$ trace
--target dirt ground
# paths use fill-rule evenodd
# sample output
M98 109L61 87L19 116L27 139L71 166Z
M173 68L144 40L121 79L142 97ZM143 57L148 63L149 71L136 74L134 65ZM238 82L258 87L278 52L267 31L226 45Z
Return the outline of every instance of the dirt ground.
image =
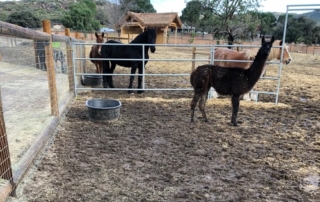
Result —
M320 94L320 56L293 53L293 63L283 67L279 100L278 106L274 104L274 95L260 95L258 103L241 101L238 120L243 123L236 127L230 125L231 111L230 98L209 99L206 109L209 122L205 123L201 118L197 118L194 123L190 122L190 102L193 95L192 91L147 91L143 94L128 94L123 91L92 91L80 92L71 105L65 117L59 125L52 140L36 161L18 188L16 198L11 198L7 201L30 201L34 202L53 201L106 201L117 202L128 201L153 202L166 201L170 202L205 201L289 201L317 202L320 197ZM93 98L110 98L122 101L121 114L118 121L111 123L98 123L90 122L85 104L86 100ZM147 72L175 73L190 73L190 62L175 63L153 61L147 64ZM167 85L177 87L190 87L189 77L178 78L146 77L147 87L163 87ZM185 51L174 48L171 53L160 48L150 58L191 58L191 51ZM277 83L270 81L259 81L257 89L266 91L274 88ZM126 76L122 79L114 78L116 87L126 87L130 78ZM277 65L272 65L268 68L267 75L277 75ZM128 69L118 67L116 71L129 73ZM197 107L196 117L202 117Z

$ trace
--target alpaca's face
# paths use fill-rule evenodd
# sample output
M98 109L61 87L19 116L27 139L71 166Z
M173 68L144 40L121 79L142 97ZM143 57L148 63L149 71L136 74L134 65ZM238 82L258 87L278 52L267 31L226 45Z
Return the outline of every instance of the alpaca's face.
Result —
M270 53L272 46L272 45L274 41L274 36L272 36L270 41L268 42L266 41L264 35L262 38L262 46L261 51L262 49L262 53L264 56L268 56Z

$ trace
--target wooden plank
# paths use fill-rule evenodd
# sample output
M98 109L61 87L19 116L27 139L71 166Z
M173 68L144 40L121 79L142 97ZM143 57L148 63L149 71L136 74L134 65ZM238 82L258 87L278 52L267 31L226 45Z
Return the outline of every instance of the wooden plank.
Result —
M73 62L73 52L70 40L68 43L67 41L66 50L67 62L68 70L68 74L69 88L70 92L74 92L75 89L74 88L75 81L74 80ZM67 28L65 30L65 35L70 38L70 30L71 29Z
M49 40L51 37L52 36L48 34L43 32L36 31L32 29L25 28L15 25L1 21L0 22L0 33L3 35L7 35L13 37L23 38L28 39L43 41Z

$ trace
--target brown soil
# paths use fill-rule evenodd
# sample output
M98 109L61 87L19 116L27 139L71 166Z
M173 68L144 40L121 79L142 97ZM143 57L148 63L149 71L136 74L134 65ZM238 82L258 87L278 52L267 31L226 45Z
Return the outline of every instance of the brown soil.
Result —
M283 68L278 106L274 104L274 96L260 94L258 103L241 101L238 119L242 124L235 128L230 124L231 108L229 98L212 99L208 100L206 110L210 122L206 123L200 118L195 120L195 123L190 123L190 103L193 91L148 91L140 95L136 94L130 95L123 91L104 91L82 92L73 102L66 116L58 127L52 142L42 154L18 188L18 197L9 199L9 201L122 201L168 201L172 202L201 201L319 201L320 195L319 185L320 177L320 122L319 117L320 64L318 56L299 54L293 54L293 63ZM98 123L90 122L85 104L86 100L91 98L112 98L122 101L121 115L118 121L111 123ZM185 73L190 72L190 61L177 65L171 63L154 61L149 63L146 71L163 72L176 72ZM147 86L158 87L169 84L178 87L190 87L187 76L180 79L160 78L147 78ZM191 51L174 51L169 53L160 49L152 57L166 58L170 56L174 58L191 58ZM270 90L276 85L269 81L261 81L257 87L261 90ZM126 87L129 79L126 75L122 80L114 77L116 87ZM270 66L267 75L277 74L277 66ZM118 72L124 71L128 73L128 69L118 68ZM196 116L202 116L197 108Z

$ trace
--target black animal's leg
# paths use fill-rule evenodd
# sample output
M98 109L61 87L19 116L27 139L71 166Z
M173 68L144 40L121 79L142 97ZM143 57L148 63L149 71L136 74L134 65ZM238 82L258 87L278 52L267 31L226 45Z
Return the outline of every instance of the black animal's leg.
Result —
M140 74L138 77L138 88L141 89L142 89L142 83L143 75L142 77L143 72L143 68L141 65L138 69L138 73ZM144 90L138 90L138 92L139 94L144 93Z
M240 96L237 96L233 95L231 99L232 99L232 114L231 123L235 126L237 126L237 120L236 122L237 117L238 109L239 111Z
M207 115L206 117L205 107L207 99L207 93L202 93L201 96L199 104L199 108L201 112L205 122L208 122Z
M194 122L194 114L196 106L200 98L201 93L200 93L195 90L194 93L194 95L190 105L191 107L191 122Z
M102 72L103 74L107 74L108 73L109 65L109 61L103 61L102 64ZM102 76L103 80L103 88L108 88L109 79L108 76L104 75Z
M109 74L113 74L114 71L116 67L116 63L112 62L111 63L111 67L108 72ZM108 83L110 87L111 88L115 88L113 84L113 79L112 75L110 75L108 76L109 80L108 78Z
M134 78L136 71L137 67L135 65L131 67L131 73L130 80L128 88L131 89L127 92L130 94L134 92L131 90L133 85Z

